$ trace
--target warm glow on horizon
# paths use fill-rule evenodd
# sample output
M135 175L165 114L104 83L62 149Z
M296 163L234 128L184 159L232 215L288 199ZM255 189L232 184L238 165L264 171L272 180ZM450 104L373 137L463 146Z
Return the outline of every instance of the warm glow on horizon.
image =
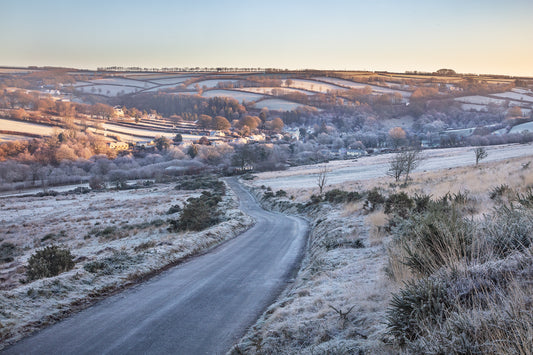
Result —
M296 69L381 70L395 72L414 71L434 71L440 68L451 68L460 73L502 74L533 77L533 20L533 2L528 0L494 1L429 1L413 0L400 2L392 0L366 1L276 1L264 2L203 0L195 2L181 1L96 1L80 3L65 1L7 1L0 2L0 29L4 35L0 39L0 66L60 66L94 69L101 66L178 67L264 67Z

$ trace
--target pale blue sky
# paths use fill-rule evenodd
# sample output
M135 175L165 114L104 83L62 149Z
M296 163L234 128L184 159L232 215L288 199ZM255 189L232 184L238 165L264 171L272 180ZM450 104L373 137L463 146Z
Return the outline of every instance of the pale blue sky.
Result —
M489 73L533 76L533 0L367 0L292 1L288 0L253 1L221 0L171 1L167 0L139 1L86 0L74 1L0 0L0 65L48 65L93 68L101 66L182 67L209 66L338 69L357 69L399 71L412 70L432 71L445 67L462 72Z

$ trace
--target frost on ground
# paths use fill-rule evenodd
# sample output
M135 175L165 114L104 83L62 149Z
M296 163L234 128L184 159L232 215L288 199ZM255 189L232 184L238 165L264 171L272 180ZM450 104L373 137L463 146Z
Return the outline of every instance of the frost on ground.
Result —
M238 203L229 188L219 206L223 214L222 223L199 232L188 232L172 233L167 231L167 218L178 218L178 213L168 215L169 208L176 205L183 206L187 198L200 195L200 191L183 192L174 189L175 185L166 184L138 190L94 192L86 194L49 197L17 197L0 199L0 222L2 229L0 243L14 244L13 260L0 264L0 348L35 330L54 322L114 291L133 284L167 266L173 265L187 257L203 251L239 234L252 225L253 220L238 209ZM54 277L23 283L28 258L37 250L47 245L59 245L71 250L76 262L74 269Z
M359 211L353 212L330 206L320 208L292 203L285 199L279 204L271 204L266 207L290 212L303 211L311 219L312 231L306 258L294 283L277 302L270 307L250 331L232 350L231 354L318 354L357 353L361 351L372 353L388 351L383 341L385 335L385 314L391 293L385 274L386 256L385 245L370 240L370 228L365 222L365 216Z
M249 184L262 201L266 208L302 214L309 219L312 228L306 257L294 282L277 301L264 314L232 350L230 354L345 354L406 353L405 349L398 345L387 320L393 297L403 290L405 281L414 280L414 275L389 252L395 238L387 228L390 216L380 207L373 211L363 201L336 204L311 202L310 195L319 193L315 178L315 187L305 188L306 174L318 167L299 167L300 171L282 172L293 178L294 184L286 186L283 193L268 188L266 182L276 181L271 173L258 174ZM334 188L362 193L377 187L385 196L405 191L409 196L430 195L436 200L450 193L465 197L462 207L470 221L480 222L498 206L498 201L513 189L524 192L533 187L533 171L530 165L533 157L530 150L528 155L516 154L516 158L464 166L413 173L411 182L405 187L395 183L393 178L382 175L372 179L362 180L354 175L352 179L326 188L326 193ZM531 297L517 293L523 305L507 294L502 294L503 304L511 306L521 305L520 311L530 308ZM467 326L472 329L471 324L475 324L478 313L473 312ZM431 345L436 339L428 337L423 339ZM529 254L521 255L531 261L531 245ZM465 153L472 154L471 148L462 148ZM531 325L528 329L520 334L531 334ZM460 339L461 333L457 332L454 341ZM510 339L496 335L494 339ZM421 346L415 353L423 353ZM442 327L440 333L435 338L445 333ZM441 152L444 160L449 156ZM421 303L421 308L431 306ZM500 225L499 219L492 226ZM483 327L477 325L476 332ZM448 351L435 353L452 353Z

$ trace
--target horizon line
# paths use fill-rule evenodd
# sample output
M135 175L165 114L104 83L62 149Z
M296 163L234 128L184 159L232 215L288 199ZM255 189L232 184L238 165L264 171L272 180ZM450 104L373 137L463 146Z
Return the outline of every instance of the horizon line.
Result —
M37 65L19 66L15 65L4 65L0 64L0 69L34 69L38 70L55 69L69 69L82 71L101 72L201 72L206 73L226 71L231 71L230 68L234 71L242 71L259 72L272 71L287 72L296 71L300 72L311 71L342 72L357 72L380 73L399 74L422 75L436 75L438 70L445 69L454 69L448 68L440 68L434 71L412 70L399 71L379 70L357 69L327 69L305 68L295 69L271 67L229 67L225 66L215 67L198 67L200 66L190 67L186 66L180 67L151 67L129 66L104 66L93 68L88 68L64 66L44 65L41 66ZM512 78L520 78L533 79L533 76L523 75L502 74L490 73L478 73L472 72L466 73L456 72L455 76L496 76ZM451 75L445 75L439 74L442 76L453 76Z

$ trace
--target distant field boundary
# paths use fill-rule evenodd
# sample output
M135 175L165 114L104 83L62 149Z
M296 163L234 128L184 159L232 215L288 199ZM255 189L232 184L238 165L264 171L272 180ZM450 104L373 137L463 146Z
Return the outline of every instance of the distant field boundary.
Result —
M5 134L21 136L35 138L42 138L45 136L36 134L21 132L17 131L1 130L0 129L0 134Z

